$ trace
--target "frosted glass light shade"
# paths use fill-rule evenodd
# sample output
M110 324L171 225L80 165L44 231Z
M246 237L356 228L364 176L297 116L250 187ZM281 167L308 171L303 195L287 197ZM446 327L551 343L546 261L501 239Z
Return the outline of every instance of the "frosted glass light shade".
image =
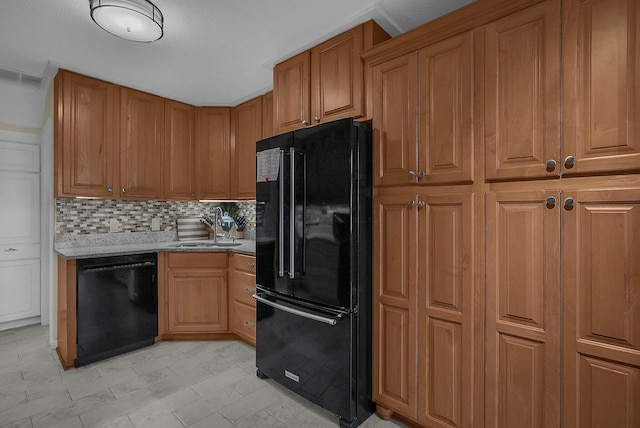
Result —
M146 0L90 0L91 17L98 25L108 32L122 38L139 42L151 42L160 39L163 35L163 16L159 9L152 3Z

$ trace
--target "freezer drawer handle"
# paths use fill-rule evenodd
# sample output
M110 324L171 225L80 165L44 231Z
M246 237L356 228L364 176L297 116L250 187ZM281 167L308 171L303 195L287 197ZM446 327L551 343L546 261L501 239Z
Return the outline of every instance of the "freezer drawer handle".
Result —
M317 315L276 303L261 296L255 293L252 297L256 300L270 306L292 314L296 315L313 320L321 322L332 325L336 325L343 315L339 314L334 318Z

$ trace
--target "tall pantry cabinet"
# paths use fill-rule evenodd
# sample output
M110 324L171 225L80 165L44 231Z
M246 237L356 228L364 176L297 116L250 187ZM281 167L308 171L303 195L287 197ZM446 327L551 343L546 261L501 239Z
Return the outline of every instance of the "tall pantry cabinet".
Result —
M629 0L571 0L521 1L489 0L471 5L364 53L373 111L374 143L374 400L383 419L395 414L421 426L552 427L640 427L640 143L638 138L640 90L640 3Z

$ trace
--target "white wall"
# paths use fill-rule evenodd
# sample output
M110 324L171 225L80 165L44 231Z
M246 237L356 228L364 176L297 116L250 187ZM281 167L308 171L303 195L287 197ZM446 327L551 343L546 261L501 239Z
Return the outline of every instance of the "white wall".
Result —
M47 98L47 91L17 85L0 81L0 124L21 127L27 127L39 129L43 127L44 121L45 103Z

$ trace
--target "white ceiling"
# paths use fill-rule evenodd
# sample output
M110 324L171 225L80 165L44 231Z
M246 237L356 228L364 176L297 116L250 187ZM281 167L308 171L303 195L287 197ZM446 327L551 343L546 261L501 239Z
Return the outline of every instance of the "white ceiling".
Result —
M0 68L14 70L28 75L41 77L53 67L63 68L195 105L233 106L271 89L273 65L330 37L369 19L375 19L386 31L395 36L472 2L471 0L153 0L165 17L164 38L152 43L138 43L120 39L104 31L90 19L89 0L0 0Z

